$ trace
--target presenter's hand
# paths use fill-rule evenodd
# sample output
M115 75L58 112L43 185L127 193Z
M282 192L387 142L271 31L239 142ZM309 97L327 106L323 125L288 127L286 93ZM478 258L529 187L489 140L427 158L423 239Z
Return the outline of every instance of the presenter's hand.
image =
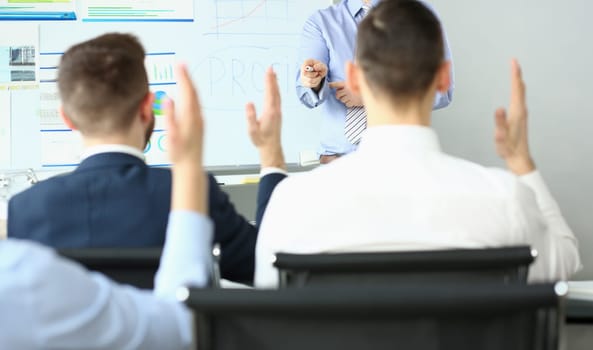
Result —
M516 60L512 60L511 65L511 93L510 104L507 112L504 108L500 108L496 111L495 118L496 122L495 135L495 140L497 152L506 162L508 169L517 175L525 175L535 170L535 166L529 150L528 141L528 125L527 120L528 114L526 102L526 87L522 77L522 72L519 64Z
M304 61L301 67L300 78L301 76L301 85L305 87L311 88L317 92L320 90L322 81L326 77L328 72L328 68L326 64L320 61L312 59L308 59Z
M203 169L203 140L204 124L200 102L196 90L185 65L178 65L175 72L177 78L179 90L179 96L176 104L171 99L166 102L165 118L167 130L167 145L169 157L173 165L173 177L172 210L189 210L207 214L206 194L207 190L206 176Z
M347 88L345 82L332 82L328 85L332 88L336 90L336 98L344 104L348 108L364 106L363 105L362 99L360 95L356 94Z
M276 74L270 66L265 75L263 110L258 119L255 105L249 102L246 106L246 113L248 128L248 132L253 144L258 148L260 154L261 168L274 167L284 169L286 168L281 142L281 124L282 120L281 101L281 97Z

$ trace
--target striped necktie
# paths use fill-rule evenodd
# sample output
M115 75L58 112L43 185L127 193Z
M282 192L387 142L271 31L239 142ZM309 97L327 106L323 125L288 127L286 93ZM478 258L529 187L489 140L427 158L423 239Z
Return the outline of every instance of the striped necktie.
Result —
M359 144L362 132L366 129L367 125L367 117L365 108L361 106L362 107L354 107L348 108L346 113L345 128L344 130L346 138L353 144ZM359 24L366 15L370 9L370 5L364 4L359 12L355 18L356 22Z

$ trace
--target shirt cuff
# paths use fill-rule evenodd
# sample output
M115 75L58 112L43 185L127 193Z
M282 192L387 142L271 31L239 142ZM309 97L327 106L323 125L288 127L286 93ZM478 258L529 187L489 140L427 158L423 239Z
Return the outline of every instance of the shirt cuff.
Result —
M212 261L212 249L213 227L212 221L204 215L192 211L177 210L170 212L165 245L162 254L159 270L155 278L155 294L166 297L174 298L177 288L184 286L202 287L208 285Z
M282 174L288 176L288 172L285 170L280 168L272 167L264 167L266 168L262 168L260 172L260 178L261 178L267 175L274 174Z
M315 92L312 88L304 87L300 87L302 92L301 101L307 105L311 107L318 107L325 99L328 93L329 88L328 87L327 78L323 78L319 92Z
M554 198L550 192L544 180L539 171L536 170L526 175L519 176L519 181L529 187L535 193L537 202L539 207L543 209L552 207L556 208L558 206Z
M326 77L322 80L320 89L318 93L316 93L312 90L313 93L317 96L319 101L325 101L327 97L330 92L329 84L327 80L327 77Z

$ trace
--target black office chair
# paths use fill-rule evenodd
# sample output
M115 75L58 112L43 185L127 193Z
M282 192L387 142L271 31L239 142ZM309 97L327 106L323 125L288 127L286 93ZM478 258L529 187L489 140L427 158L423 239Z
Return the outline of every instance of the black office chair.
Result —
M557 350L561 313L560 303L567 290L565 282L554 285L446 285L438 284L427 286L310 288L273 290L242 290L186 289L179 292L180 297L194 312L196 323L196 339L200 350L256 349L261 350L371 349L474 350L502 349L509 350ZM553 322L546 318L553 314Z
M526 246L514 247L478 249L387 252L355 253L329 253L304 255L281 253L276 254L274 265L279 271L280 287L327 286L349 283L358 285L393 284L402 284L452 282L501 282L505 284L526 283L529 266L537 256L537 252Z
M75 261L81 264L90 270L100 272L118 282L145 289L153 289L154 283L154 277L159 266L162 248L90 248L62 249L58 250L59 254L67 258Z

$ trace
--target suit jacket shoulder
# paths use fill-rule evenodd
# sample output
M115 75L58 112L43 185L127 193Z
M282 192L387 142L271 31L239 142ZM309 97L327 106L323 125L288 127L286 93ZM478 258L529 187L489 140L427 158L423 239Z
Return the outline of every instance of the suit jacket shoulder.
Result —
M150 169L140 159L124 154L100 154L84 161L74 172L48 179L13 197L9 202L8 225L8 236L16 238L29 239L58 248L98 247L158 246L163 245L170 204L171 175L167 169Z

